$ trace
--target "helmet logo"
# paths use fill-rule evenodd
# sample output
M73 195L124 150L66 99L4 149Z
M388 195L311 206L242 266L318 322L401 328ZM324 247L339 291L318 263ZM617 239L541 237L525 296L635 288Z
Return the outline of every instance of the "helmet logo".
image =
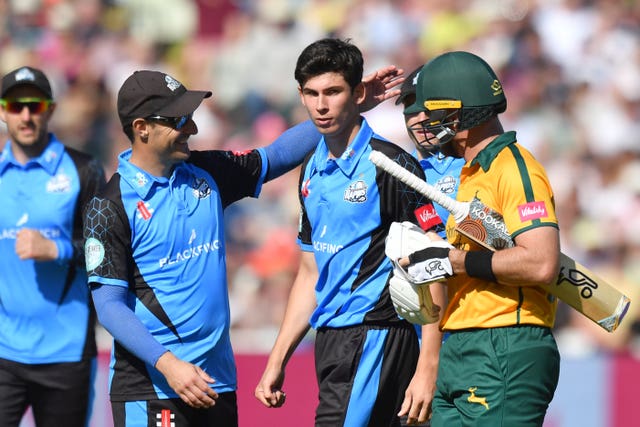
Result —
M493 90L493 95L495 96L499 95L503 93L503 90L500 82L496 79L495 79L491 85L491 89Z
M431 111L435 110L444 109L456 109L462 107L462 102L459 100L425 100L424 103L424 107Z

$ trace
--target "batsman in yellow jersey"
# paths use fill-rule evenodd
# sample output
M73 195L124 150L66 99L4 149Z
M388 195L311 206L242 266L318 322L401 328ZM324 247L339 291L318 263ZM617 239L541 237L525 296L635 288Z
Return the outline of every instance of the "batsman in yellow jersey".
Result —
M452 426L541 427L558 382L560 357L551 329L554 324L557 302L544 288L554 284L558 277L560 252L559 233L552 190L543 167L527 150L517 143L516 132L504 132L498 117L506 108L507 101L500 81L490 66L481 58L471 53L457 51L440 55L424 65L418 79L415 109L420 111L420 120L412 130L430 144L438 144L443 153L464 159L457 199L466 202L476 199L503 215L507 230L515 242L514 246L493 252L471 242L456 231L452 216L448 219L447 236L449 244L436 240L433 245L412 254L403 263L412 282L426 282L439 278L446 278L448 301L440 326L449 336L441 348L436 392L433 402L432 427Z

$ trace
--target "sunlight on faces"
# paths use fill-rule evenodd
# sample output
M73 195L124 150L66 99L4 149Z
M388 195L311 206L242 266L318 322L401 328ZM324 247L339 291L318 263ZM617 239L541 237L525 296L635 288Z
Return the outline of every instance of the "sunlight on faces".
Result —
M353 91L342 75L338 73L331 72L318 75L307 80L302 88L299 88L302 103L305 107L312 121L323 135L337 136L346 130L350 130L350 125L359 115L358 105L363 102L365 94L363 84L358 85Z
M432 111L426 110L416 113L404 114L406 128L414 144L423 158L430 155L439 150L447 155L458 156L448 146L450 142L456 134L455 127L457 114L457 110L442 109ZM407 96L403 102L405 109L410 106L415 102L415 96Z
M7 131L11 138L18 144L26 147L35 145L46 140L48 122L55 108L55 104L44 95L38 88L27 85L17 86L8 91L0 104L2 108L2 120L7 124Z
M188 140L190 136L198 133L197 127L190 114L185 121L180 118L163 118L161 119L157 116L139 121L144 127L142 133L146 132L147 138L142 138L147 147L147 151L166 165L174 164L187 159L190 157L190 151L188 145ZM175 125L181 122L183 122L178 130Z

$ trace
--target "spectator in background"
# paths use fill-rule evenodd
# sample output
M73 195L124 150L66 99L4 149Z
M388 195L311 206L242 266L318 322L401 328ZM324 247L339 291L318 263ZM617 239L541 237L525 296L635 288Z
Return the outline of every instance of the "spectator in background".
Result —
M95 316L89 297L84 261L81 212L85 205L104 183L104 173L99 163L87 155L65 146L47 128L56 106L49 81L41 70L24 66L3 76L0 99L0 117L6 125L9 138L0 157L0 253L0 393L0 419L3 426L17 427L26 411L31 406L37 427L58 426L81 427L87 425L92 399L92 380L95 370L96 343L94 334Z
M636 138L640 100L640 2L561 0L550 2L503 1L488 9L479 1L438 2L419 0L382 0L352 1L324 0L240 2L230 0L194 2L177 15L172 7L153 9L133 6L130 1L0 1L0 62L3 74L26 62L45 68L56 92L57 111L50 126L66 144L101 158L108 177L115 170L117 154L129 146L112 107L103 118L78 113L72 99L87 79L104 85L106 93L92 95L95 102L111 104L122 81L135 69L167 69L189 85L216 88L216 102L195 111L201 134L207 134L207 148L227 148L225 144L252 125L247 112L279 111L291 125L306 116L293 90L284 90L278 82L295 61L295 55L310 42L329 34L356 39L370 65L400 63L412 69L437 53L433 48L442 44L480 54L494 66L511 96L509 110L500 117L506 128L518 129L518 140L544 164L556 193L563 251L623 288L633 300L640 293L637 254L640 250L637 215L638 193L624 171L640 166L640 144ZM640 306L632 303L628 317L613 335L579 318L562 320L572 313L561 303L556 328L560 349L580 353L625 350L632 318ZM401 117L389 102L367 117L381 135L403 144ZM144 32L145 19L164 14L159 20L174 27L166 32ZM593 112L597 109L599 123L607 123L607 131L593 132ZM293 187L276 202L286 207L295 195ZM247 238L259 242L265 231L256 229ZM105 141L99 152L94 151L97 134ZM200 28L185 28L199 23L191 17L196 6ZM5 128L0 125L0 147L6 139ZM247 330L238 325L237 337ZM459 31L461 22L473 24ZM215 118L208 126L206 114ZM383 19L384 29L375 26ZM241 261L245 252L237 253Z

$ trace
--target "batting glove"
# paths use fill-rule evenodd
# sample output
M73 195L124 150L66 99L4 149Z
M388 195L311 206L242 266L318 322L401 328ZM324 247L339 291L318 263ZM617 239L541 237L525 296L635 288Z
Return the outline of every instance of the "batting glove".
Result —
M409 255L409 259L410 263L407 269L407 273L411 280L417 283L440 281L452 276L453 274L453 269L448 256L451 246L447 242L441 241L433 241L431 246L413 253Z
M389 285L389 292L395 309L399 316L414 324L423 325L438 322L440 307L434 304L431 295L429 285L416 285L404 279L400 276L394 274L390 280Z

